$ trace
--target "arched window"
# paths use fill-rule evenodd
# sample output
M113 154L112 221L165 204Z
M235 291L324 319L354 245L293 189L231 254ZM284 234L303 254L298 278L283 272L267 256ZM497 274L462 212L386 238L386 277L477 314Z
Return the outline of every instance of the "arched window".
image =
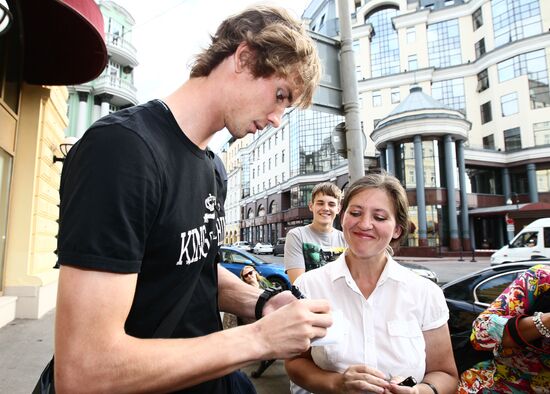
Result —
M247 214L247 218L251 219L254 218L254 212L252 208L249 208Z
M265 209L263 205L260 205L258 208L257 216L260 217L265 216L266 212Z
M278 205L276 201L272 201L269 206L269 212L270 214L277 213L278 211Z

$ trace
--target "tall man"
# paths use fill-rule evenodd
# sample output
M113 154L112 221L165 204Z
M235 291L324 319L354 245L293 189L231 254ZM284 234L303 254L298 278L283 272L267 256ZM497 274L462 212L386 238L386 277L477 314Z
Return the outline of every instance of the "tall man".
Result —
M55 338L55 379L57 393L111 392L229 393L227 374L254 361L294 356L306 350L312 338L324 336L331 321L328 302L322 300L297 300L288 292L262 297L260 290L246 284L214 262L224 231L224 218L220 214L225 195L211 156L206 148L212 136L225 126L235 139L259 131L269 124L277 127L285 109L292 105L308 107L320 76L319 60L313 43L298 22L281 9L257 6L223 21L207 49L198 55L192 67L190 79L164 100L155 100L105 117L91 127L69 153L62 172L58 261L60 268ZM170 339L152 339L155 330L178 301L187 297L189 302ZM252 324L220 332L219 310L246 317L265 316Z
M285 243L284 260L285 268L291 283L304 272L321 266L336 259L346 249L346 243L342 232L333 227L333 223L340 210L340 204L342 196L341 190L331 182L323 182L313 188L309 208L313 215L313 220L310 225L294 228L288 232Z

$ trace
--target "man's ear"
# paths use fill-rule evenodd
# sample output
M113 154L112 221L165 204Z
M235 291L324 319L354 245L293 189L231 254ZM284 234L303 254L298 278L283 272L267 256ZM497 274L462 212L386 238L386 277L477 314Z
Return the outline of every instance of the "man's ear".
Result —
M237 48L234 54L234 58L235 70L236 73L240 73L248 69L250 61L252 57L252 53L249 47L245 42L241 42Z
M308 204L308 207L311 212L313 212L313 203L311 200Z

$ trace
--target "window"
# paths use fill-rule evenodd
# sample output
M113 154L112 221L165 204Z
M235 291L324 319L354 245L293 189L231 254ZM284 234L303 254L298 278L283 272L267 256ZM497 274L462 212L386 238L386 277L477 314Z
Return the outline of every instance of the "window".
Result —
M418 68L418 66L417 55L409 55L408 60L408 70L410 71L417 70Z
M515 272L513 273L508 273L501 275L493 277L480 284L475 290L475 296L478 302L488 305L492 303L512 281L516 279L521 272Z
M457 19L454 19L428 25L427 32L429 63L430 67L441 68L461 64L462 60L461 54L460 37L458 21Z
M480 57L484 54L486 53L485 46L484 38L483 38L479 40L479 41L475 43L475 49L476 59Z
M480 27L483 25L483 19L482 10L480 6L472 15L473 29L475 31Z
M397 88L392 88L391 91L391 102L392 104L399 103L400 101L400 90L397 86Z
M269 158L268 161L268 170L271 170L271 158Z
M371 38L370 46L371 76L376 77L400 73L399 41L397 32L393 26L392 18L398 15L397 7L388 7L372 13L364 23L371 23L375 34Z
M535 146L550 145L550 121L545 121L547 122L542 122L533 124L534 138L535 142Z
M372 101L373 107L381 106L382 104L382 100L380 91L373 91L372 94Z
M500 82L504 82L511 79L516 78L522 75L527 75L528 77L530 100L531 109L541 108L550 106L550 96L549 81L546 62L546 57L544 49L522 54L508 59L497 64L498 73Z
M278 154L275 154L274 159L274 166L276 167L278 163Z
M481 92L485 90L490 86L489 82L488 71L486 68L479 73L477 75L478 82L477 89L478 92Z
M513 92L513 93L508 94L501 97L501 107L502 115L503 117L512 115L518 113L518 101L517 92Z
M519 127L515 127L510 129L504 130L504 136L505 150L508 151L516 151L521 149L521 140L520 129Z
M489 101L480 106L481 118L481 124L484 124L488 122L492 121L492 117L491 102Z
M441 81L432 83L432 92L431 94L433 98L440 101L451 108L466 114L465 107L465 103L464 82L462 77L449 80Z
M538 193L546 192L550 191L550 169L545 169L543 170L536 170L537 188ZM550 235L550 228L546 227L545 230L545 247L550 247L550 238L548 238Z
M281 163L284 163L285 161L285 150L282 150L281 155Z
M522 0L522 2L506 0L491 0L495 47L499 47L508 43L524 38L536 35L542 33L541 12L540 14L539 0Z
M484 149L495 150L494 135L493 134L483 137L483 147Z
M407 43L414 43L416 40L416 32L415 27L408 27L406 31L407 39Z

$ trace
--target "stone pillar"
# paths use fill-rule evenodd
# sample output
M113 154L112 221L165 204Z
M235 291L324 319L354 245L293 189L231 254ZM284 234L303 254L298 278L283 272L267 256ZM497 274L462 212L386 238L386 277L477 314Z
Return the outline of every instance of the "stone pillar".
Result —
M446 135L444 138L445 156L445 166L447 182L447 200L449 224L449 231L450 243L449 241L450 250L455 251L460 250L460 242L458 234L458 230L455 188L454 169L453 152L455 149L455 144L450 135Z
M502 176L503 192L505 204L511 197L511 185L509 169L507 168L503 168L502 171Z
M108 94L103 94L100 96L101 102L101 110L100 117L103 117L109 114L109 110L110 100L113 96Z
M78 138L82 137L88 126L87 121L88 117L87 104L88 92L78 92L79 101L78 114L76 133Z
M460 197L461 209L461 218L462 240L462 244L463 250L471 250L470 234L469 229L469 224L468 201L467 195L466 174L464 152L464 142L465 141L461 140L457 142L457 162L459 173Z
M422 141L420 136L416 135L414 138L414 149L416 188L416 196L418 220L418 228L419 246L424 247L428 246L427 235L426 202L425 197L424 167L423 166Z
M387 164L386 162L387 167L387 171L391 174L395 176L395 156L394 143L392 142L388 142L387 147Z
M94 99L94 106L92 123L99 119L101 116L101 98L97 96L95 96Z
M380 151L380 168L383 169L387 171L387 167L386 152L386 148L381 148Z
M538 196L537 184L536 175L536 165L533 163L529 163L531 164L527 164L527 175L528 179L529 197L530 202L535 203L539 201Z

